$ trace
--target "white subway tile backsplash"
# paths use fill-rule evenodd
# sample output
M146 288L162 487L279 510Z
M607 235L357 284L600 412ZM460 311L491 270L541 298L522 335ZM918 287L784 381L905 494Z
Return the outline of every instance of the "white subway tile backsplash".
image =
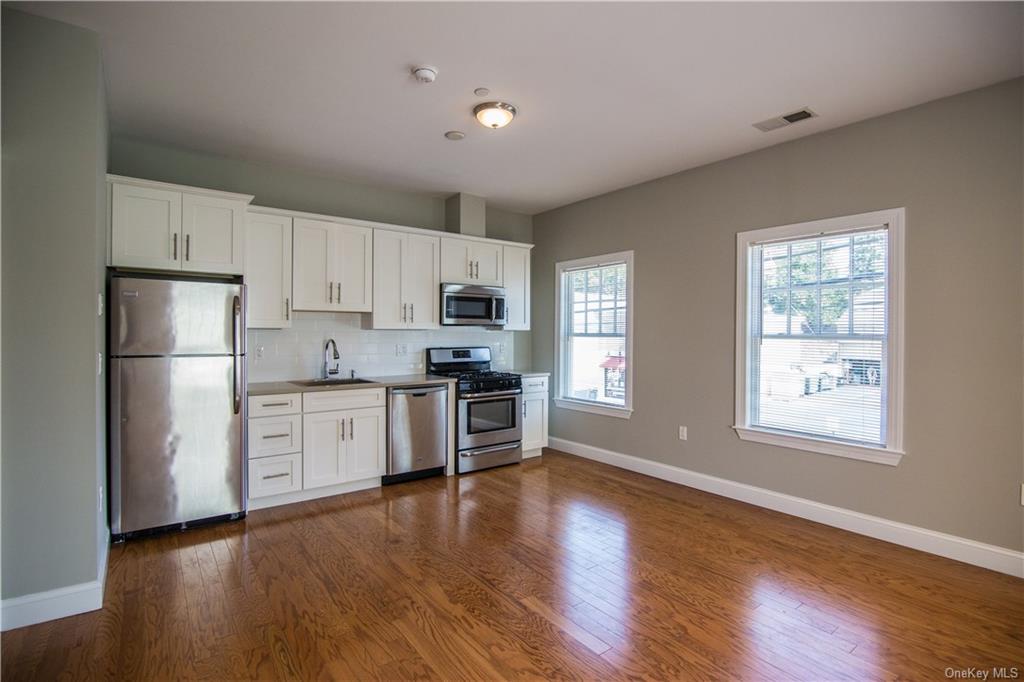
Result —
M453 346L489 346L492 350L493 366L497 369L509 369L514 358L513 333L469 327L447 328L425 331L365 330L363 315L356 313L323 313L297 312L293 314L292 328L283 330L248 330L248 379L253 382L317 378L322 372L324 342L332 337L339 346L341 371L345 374L354 369L357 375L382 376L425 372L425 349L430 347Z

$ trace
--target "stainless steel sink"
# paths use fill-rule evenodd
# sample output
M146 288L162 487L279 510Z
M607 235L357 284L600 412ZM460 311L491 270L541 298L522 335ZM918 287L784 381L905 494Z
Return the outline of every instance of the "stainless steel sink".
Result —
M346 379L321 379L297 381L292 381L291 383L307 387L330 386L341 386L361 384L371 384L376 382L367 379L350 378Z

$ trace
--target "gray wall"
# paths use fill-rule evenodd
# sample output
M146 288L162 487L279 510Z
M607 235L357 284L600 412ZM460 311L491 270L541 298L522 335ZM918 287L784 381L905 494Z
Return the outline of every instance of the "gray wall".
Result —
M560 437L939 531L1015 549L1024 547L1024 511L1020 505L1022 470L1022 252L1022 80L1018 79L787 143L587 200L535 216L533 275L533 359L539 369L553 368L553 274L556 261L630 249L635 250L635 412L629 421L552 408L551 434ZM738 231L894 207L907 207L906 278L905 458L893 467L739 441L734 434L735 235ZM689 441L677 440L677 425L689 426Z
M391 223L445 231L445 198L429 194L382 189L354 183L338 178L282 167L236 159L170 146L113 133L110 142L110 173L255 195L254 203L264 206ZM532 235L532 217L488 207L486 211L487 235L494 238L530 242Z
M106 166L106 122L98 41L94 34L79 28L5 9L2 16L2 193L2 388L3 416L2 447L2 597L8 598L96 580L99 559L98 545L105 542L105 511L96 512L98 490L105 480L104 377L97 377L97 352L103 350L103 322L97 315L97 295L103 289L102 258L105 248L103 172Z

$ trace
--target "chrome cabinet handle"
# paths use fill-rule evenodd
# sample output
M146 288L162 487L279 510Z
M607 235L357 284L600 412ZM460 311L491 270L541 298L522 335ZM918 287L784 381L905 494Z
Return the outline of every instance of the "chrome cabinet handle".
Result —
M272 439L289 437L291 435L288 433L283 433L281 434L275 434L265 435L261 437L264 439Z
M328 284L329 298L329 302L333 304L333 292L334 288L333 286L333 282L329 282Z
M339 304L342 302L341 287L341 282L337 283L337 301Z
M525 400L523 403L522 417L525 419L527 415L527 403Z
M408 304L403 302L402 307L402 322L406 322L407 320L407 312Z
M413 323L415 322L414 305L414 303L410 303L410 322Z
M354 440L355 437L354 432L354 418L350 418L349 421L349 433L350 439Z
M173 236L173 255L172 259L176 261L178 260L178 235L176 232Z
M190 234L186 234L185 239L185 259L186 261L190 260Z
M286 472L276 474L263 476L263 480L267 480L280 478L290 476L290 474Z
M285 299L285 317L286 321L291 319L290 318L290 300L287 296Z
M345 421L346 420L342 419L340 421L339 419L341 436L341 441L345 441L346 440L345 435Z
M291 403L288 401L283 402L263 403L260 407L285 407L290 406Z
M475 278L479 280L479 261L475 261Z
M473 275L473 264L472 260L467 260L467 266L468 270L467 275L471 279Z

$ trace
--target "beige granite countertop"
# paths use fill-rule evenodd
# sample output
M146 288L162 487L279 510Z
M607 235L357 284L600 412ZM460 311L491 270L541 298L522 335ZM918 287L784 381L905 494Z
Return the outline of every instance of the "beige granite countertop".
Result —
M455 379L446 377L426 374L410 374L379 377L366 376L357 377L365 381L361 383L342 385L306 385L290 381L262 382L249 383L247 387L247 395L252 396L329 391L336 390L352 390L381 387L435 384L445 383L450 384L455 383Z
M522 375L524 377L531 377L550 376L551 373L547 371L534 371L521 369L517 369L507 370L511 372Z

